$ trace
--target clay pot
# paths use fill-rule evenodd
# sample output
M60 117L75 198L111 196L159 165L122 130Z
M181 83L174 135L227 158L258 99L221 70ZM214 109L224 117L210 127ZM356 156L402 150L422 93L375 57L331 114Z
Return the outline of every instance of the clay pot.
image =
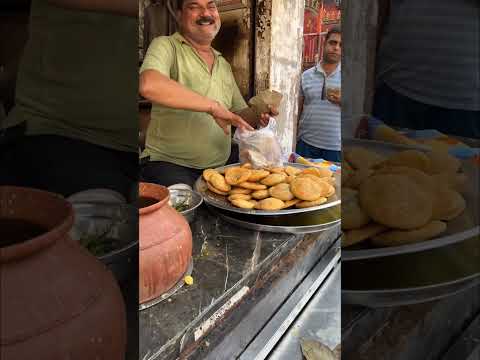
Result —
M4 360L30 359L45 360L124 359L126 346L126 315L122 296L111 272L85 249L68 235L73 223L73 211L71 205L60 196L43 191L14 187L0 187L0 269L2 288L0 292L1 305L0 358Z
M139 240L140 250L139 261L140 265L139 274L139 303L144 303L159 297L175 285L184 275L191 260L192 250L192 234L188 223L185 218L168 204L169 192L167 188L159 185L147 183L139 183Z

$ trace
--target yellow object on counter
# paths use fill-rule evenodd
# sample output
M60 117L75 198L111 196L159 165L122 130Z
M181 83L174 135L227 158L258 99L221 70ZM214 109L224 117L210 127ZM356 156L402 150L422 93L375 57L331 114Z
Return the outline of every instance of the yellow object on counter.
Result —
M184 279L185 283L188 285L193 285L193 283L194 281L192 276L186 276Z
M331 166L331 163L327 162L321 163L316 163L309 161L304 158L300 156L296 159L296 161L297 163L309 166L325 168L327 168Z

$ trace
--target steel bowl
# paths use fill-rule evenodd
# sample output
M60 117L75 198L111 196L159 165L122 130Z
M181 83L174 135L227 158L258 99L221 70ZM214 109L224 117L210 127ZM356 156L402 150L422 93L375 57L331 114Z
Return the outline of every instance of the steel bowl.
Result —
M169 190L193 190L192 187L187 184L179 183L177 184L175 184L168 187Z
M72 239L79 241L84 237L90 236L115 240L118 245L115 249L105 254L95 256L111 270L119 283L121 284L127 281L133 276L136 276L133 272L138 261L138 210L136 207L126 204L90 203L77 202L72 204L75 212L75 222L70 232Z
M183 204L187 209L179 211L187 220L190 224L195 220L196 210L203 202L203 197L197 192L192 190L184 189L169 189L170 197L169 204L174 208Z

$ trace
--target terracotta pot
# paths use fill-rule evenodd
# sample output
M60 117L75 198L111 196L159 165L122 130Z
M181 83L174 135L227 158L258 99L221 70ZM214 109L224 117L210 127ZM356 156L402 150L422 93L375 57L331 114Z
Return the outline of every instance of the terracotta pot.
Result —
M140 183L139 188L140 203L139 208L139 235L140 251L139 260L140 264L139 277L139 300L141 304L159 297L175 285L185 273L191 260L192 250L192 234L188 223L185 218L168 204L169 192L167 188L159 185L147 183ZM144 199L149 199L147 204Z
M68 235L73 223L73 211L71 205L58 195L38 190L14 187L0 187L0 268L1 280L0 303L1 307L0 356L2 360L32 359L45 360L124 359L126 346L126 313L120 291L112 275L105 266Z

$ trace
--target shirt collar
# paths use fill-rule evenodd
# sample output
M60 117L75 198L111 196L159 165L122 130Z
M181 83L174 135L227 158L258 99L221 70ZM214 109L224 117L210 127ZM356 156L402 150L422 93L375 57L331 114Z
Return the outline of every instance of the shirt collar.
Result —
M318 72L325 74L325 72L321 65L323 62L321 61L317 63L316 67L315 67ZM341 71L341 63L340 61L336 68L329 76L332 76L336 74L336 73Z
M178 32L177 32L172 35L172 37L175 39L190 46L192 45ZM212 47L212 50L216 56L218 56L222 55L221 52L218 51Z

